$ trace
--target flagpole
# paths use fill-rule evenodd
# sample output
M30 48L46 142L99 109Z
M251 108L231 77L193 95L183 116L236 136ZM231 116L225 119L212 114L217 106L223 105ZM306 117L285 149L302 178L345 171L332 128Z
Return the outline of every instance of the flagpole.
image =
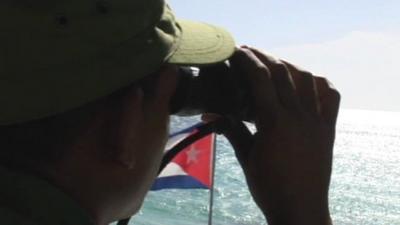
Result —
M213 152L211 170L211 184L210 191L209 208L209 212L208 225L212 225L213 211L214 193L214 183L216 159L216 134L214 133L212 134L213 148Z

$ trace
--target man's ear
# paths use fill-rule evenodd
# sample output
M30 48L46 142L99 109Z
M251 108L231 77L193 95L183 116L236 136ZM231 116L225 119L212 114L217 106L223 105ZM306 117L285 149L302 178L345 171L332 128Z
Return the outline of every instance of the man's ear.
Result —
M132 169L136 165L135 145L134 147L135 140L140 137L140 132L144 122L143 109L143 90L139 87L132 87L126 90L117 105L113 108L109 110L107 124L105 133L106 145L106 151L110 154L106 154L112 157L112 160L122 166L128 169Z

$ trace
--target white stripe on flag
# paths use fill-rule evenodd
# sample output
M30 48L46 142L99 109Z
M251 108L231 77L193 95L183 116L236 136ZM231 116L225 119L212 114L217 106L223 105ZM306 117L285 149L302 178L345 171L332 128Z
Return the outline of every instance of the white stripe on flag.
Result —
M181 166L173 162L170 162L159 175L158 178L171 176L186 175L186 176L188 175L181 167Z

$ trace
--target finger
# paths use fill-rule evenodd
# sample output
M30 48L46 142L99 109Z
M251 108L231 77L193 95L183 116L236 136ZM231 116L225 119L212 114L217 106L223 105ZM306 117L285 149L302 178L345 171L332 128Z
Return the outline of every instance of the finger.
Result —
M300 69L292 64L285 61L284 62L291 73L294 81L297 94L299 96L299 100L302 107L305 111L313 115L317 115L320 111L320 107L318 99L316 85L314 77L312 74L304 70Z
M236 120L231 120L230 127L224 131L224 136L228 139L235 151L235 154L241 166L245 168L247 166L248 156L253 146L253 136L250 131L243 122Z
M318 92L319 100L321 107L320 113L322 117L330 126L335 127L335 126L337 119L339 108L340 102L340 98L341 98L339 93L331 83L325 78L319 77L315 77L316 84Z
M262 52L259 50L254 48L248 47L271 71L272 80L274 81L277 93L281 102L284 107L291 109L299 109L299 101L295 93L294 83L290 72L284 63L267 54Z
M278 101L277 97L273 83L270 78L270 72L268 68L249 50L243 49L238 49L234 55L231 60L232 64L237 67L244 74L248 81L251 87L254 108L257 120L256 123L258 129L261 129L267 125L274 118L277 111L278 105Z

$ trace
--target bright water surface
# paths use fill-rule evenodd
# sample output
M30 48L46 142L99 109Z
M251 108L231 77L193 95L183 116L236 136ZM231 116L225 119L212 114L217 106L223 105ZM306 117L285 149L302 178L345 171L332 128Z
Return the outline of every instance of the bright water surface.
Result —
M353 110L342 110L338 121L333 170L330 194L330 206L334 224L347 225L400 225L400 113L380 112ZM266 224L260 212L253 202L247 189L241 169L236 161L230 146L224 138L219 137L217 143L217 164L215 182L215 193L213 225L253 225ZM206 225L208 220L208 205L209 195L207 190L163 190L149 194L140 213L134 217L130 224L141 225ZM199 118L173 118L173 130L178 130L196 122Z

